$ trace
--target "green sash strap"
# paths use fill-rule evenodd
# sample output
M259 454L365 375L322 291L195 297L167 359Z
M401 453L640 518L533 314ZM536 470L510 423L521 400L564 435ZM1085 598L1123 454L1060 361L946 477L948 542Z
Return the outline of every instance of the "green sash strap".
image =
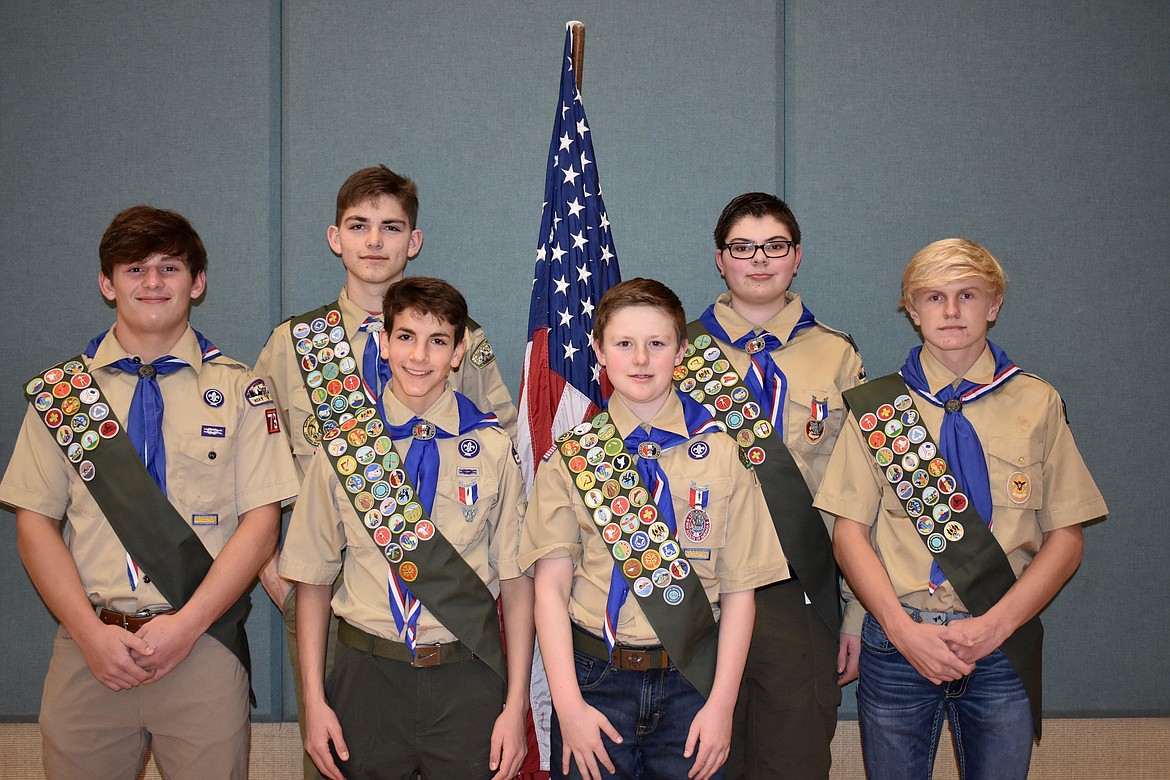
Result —
M849 390L843 395L880 470L892 486L920 537L972 615L983 615L996 604L1017 581L1007 556L954 477L921 419L911 394L898 374L889 375ZM999 648L1015 667L1030 700L1036 736L1040 738L1042 709L1041 674L1043 627L1037 616L1020 626Z
M399 577L435 618L502 678L507 680L496 601L483 581L444 536L423 508L395 450L376 405L360 375L359 357L352 354L338 305L333 303L292 319L291 332L305 385L322 428L322 446L361 523L385 556L393 574ZM416 427L415 438L433 435L425 423Z
M706 699L711 695L716 667L718 632L708 600L698 577L665 523L659 519L658 507L646 486L642 485L634 461L605 411L588 421L580 424L557 439L557 446L602 539L670 658L687 679Z
M80 355L39 374L25 384L25 394L85 484L123 546L173 608L182 609L202 582L215 561L196 534L154 482L126 433ZM234 654L250 677L250 654L243 624L251 604L246 592L206 630Z
M675 386L710 409L727 434L737 441L742 462L757 471L772 521L790 566L818 615L835 637L840 632L841 618L838 572L832 549L832 543L821 514L812 505L812 494L782 436L761 414L759 399L753 397L725 353L701 322L697 319L688 325L689 343L682 363L674 372Z

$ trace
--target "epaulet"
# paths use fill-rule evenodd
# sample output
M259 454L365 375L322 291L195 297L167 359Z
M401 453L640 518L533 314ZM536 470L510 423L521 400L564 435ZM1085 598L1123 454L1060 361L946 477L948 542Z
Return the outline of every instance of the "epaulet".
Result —
M833 328L817 320L816 325L828 332L844 339L850 344L854 351L860 355L860 351L858 348L856 343L850 333Z
M467 330L473 332L482 329L482 326L474 319L470 315L466 319L466 326Z

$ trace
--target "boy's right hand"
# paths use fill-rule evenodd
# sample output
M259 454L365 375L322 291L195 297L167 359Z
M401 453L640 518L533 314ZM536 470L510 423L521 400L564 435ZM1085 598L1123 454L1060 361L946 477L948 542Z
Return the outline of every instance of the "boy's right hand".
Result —
M334 711L324 702L312 704L306 703L306 719L305 748L322 775L330 780L344 780L344 776L334 761L330 749L331 741L338 756L344 761L348 761L349 755L339 722Z
M147 660L154 652L150 645L141 638L119 626L105 624L94 620L91 629L73 636L74 640L82 652L91 674L104 685L114 691L127 690L150 681L154 673L143 668L134 658L135 653Z
M616 743L622 743L622 737L601 712L586 703L582 699L577 706L564 713L557 712L563 742L562 775L569 775L570 759L574 760L584 780L603 780L599 762L612 776L616 770L604 747L601 735L603 733Z
M907 617L905 621L896 621L894 631L886 630L889 639L919 674L935 685L959 679L974 672L975 665L962 660L949 646L971 646L972 640L955 624L941 626L914 622Z

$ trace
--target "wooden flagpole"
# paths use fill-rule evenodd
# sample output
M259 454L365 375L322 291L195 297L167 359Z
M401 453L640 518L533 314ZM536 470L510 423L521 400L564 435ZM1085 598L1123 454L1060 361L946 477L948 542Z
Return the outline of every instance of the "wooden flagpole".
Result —
M582 22L574 20L568 23L572 34L572 62L575 75L577 92L582 92L583 76L583 69L585 26Z

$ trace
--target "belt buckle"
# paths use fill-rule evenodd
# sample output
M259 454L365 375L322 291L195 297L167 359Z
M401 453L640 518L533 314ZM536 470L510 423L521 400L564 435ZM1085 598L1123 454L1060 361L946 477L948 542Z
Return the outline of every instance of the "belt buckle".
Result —
M417 668L427 668L439 666L441 663L441 646L437 644L430 645L416 646L415 655L411 665Z
M618 648L618 661L617 665L619 669L634 671L646 671L649 667L649 656L647 652L635 649L623 648Z

